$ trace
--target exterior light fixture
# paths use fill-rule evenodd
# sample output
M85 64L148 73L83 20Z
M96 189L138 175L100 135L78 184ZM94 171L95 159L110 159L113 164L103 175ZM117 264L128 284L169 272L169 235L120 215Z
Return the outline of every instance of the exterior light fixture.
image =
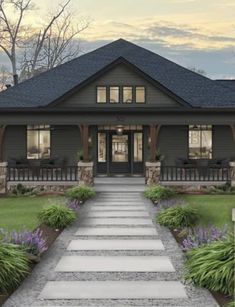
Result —
M117 135L122 135L123 133L124 127L120 125L116 127L116 131Z

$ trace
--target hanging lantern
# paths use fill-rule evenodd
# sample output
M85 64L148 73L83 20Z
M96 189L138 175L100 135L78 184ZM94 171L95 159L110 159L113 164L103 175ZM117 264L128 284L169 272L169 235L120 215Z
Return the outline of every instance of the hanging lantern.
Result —
M120 125L118 126L116 126L116 131L117 135L122 135L123 133L124 127Z

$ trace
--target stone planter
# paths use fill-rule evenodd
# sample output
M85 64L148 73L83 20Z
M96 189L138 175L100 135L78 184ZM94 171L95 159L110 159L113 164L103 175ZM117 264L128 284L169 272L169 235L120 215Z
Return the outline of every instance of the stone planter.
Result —
M145 165L145 181L146 185L150 186L152 185L156 185L160 183L161 166L161 162L146 162Z
M229 165L230 165L231 175L231 186L234 187L235 187L235 162L230 162Z
M6 162L0 162L0 194L6 194L7 192L7 169L8 163Z
M94 163L92 162L85 162L81 161L79 162L78 163L78 181L79 185L93 186L94 184Z

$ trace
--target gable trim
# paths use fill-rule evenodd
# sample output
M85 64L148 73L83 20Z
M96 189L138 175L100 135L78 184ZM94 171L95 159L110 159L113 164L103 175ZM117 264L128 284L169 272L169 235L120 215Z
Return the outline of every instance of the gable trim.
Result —
M125 64L127 66L132 70L143 77L143 78L157 88L180 104L182 106L188 108L193 108L192 106L167 88L165 87L141 70L139 68L122 57L120 57L114 61L106 66L102 69L84 81L80 84L76 86L72 89L57 99L47 105L45 108L49 107L53 107L60 103L64 101L68 98L87 85L88 85L107 72L113 68L121 64Z

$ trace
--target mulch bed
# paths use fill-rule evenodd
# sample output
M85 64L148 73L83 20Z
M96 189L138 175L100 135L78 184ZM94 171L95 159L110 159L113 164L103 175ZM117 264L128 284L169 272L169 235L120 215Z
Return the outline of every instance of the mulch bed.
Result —
M219 306L223 307L225 306L232 301L232 298L225 295L221 293L212 291L209 290L212 295L219 305ZM172 229L170 230L173 236L179 245L182 245L184 238L182 235L178 235L180 234L180 231L175 229Z
M59 235L61 234L62 230L59 230L57 231L45 225L40 225L38 228L42 231L42 235L46 243L49 250L50 247ZM4 303L16 289L15 288L12 292L6 295L4 295L0 293L0 305L1 307ZM29 265L29 271L28 275L29 275L37 264L33 262L30 262ZM44 253L40 256L42 257ZM26 277L27 279L27 276Z

